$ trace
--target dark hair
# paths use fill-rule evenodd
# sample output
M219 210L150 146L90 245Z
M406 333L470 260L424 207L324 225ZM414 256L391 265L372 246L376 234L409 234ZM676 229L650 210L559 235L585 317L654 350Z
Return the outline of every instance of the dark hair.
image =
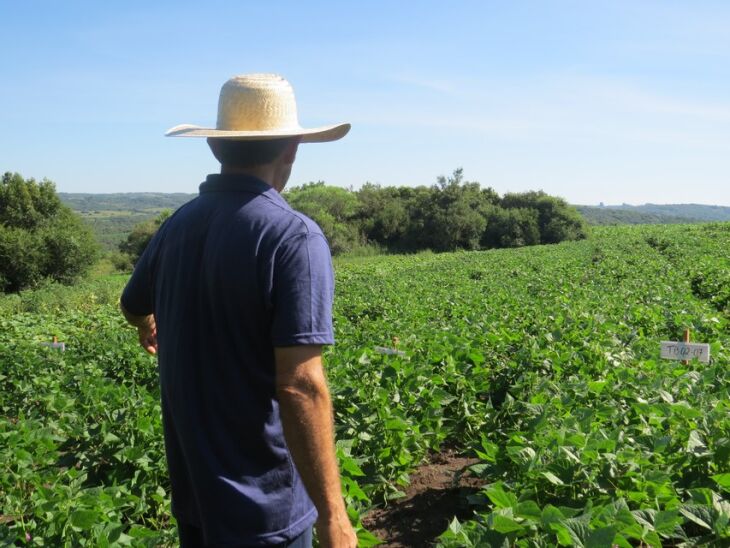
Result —
M249 168L267 164L276 159L295 138L289 137L264 140L247 140L217 139L209 138L208 142L215 157L222 165L241 168Z

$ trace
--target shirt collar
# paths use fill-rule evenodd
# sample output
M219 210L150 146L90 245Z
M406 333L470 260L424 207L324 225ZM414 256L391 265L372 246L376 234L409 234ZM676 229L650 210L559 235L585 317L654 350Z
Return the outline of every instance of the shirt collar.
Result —
M273 188L261 179L249 175L237 174L209 174L199 188L201 193L220 191L236 191L262 193Z
M200 184L199 189L201 194L213 192L246 192L256 194L262 194L277 202L286 204L286 202L279 192L263 180L253 176L242 174L209 174L204 182Z

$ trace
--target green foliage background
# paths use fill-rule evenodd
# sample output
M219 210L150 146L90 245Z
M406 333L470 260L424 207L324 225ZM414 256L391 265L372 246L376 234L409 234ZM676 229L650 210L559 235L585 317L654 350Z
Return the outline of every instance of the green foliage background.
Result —
M144 221L134 226L130 234L127 235L126 239L119 244L119 249L128 259L132 266L135 264L146 248L149 242L162 224L172 214L171 210L164 210L154 218ZM124 267L128 265L122 263L117 266Z
M81 215L85 223L90 226L103 250L110 252L115 252L137 224L152 219L166 209L174 210L195 197L195 194L173 193L127 193L105 194L59 193L62 202ZM335 247L340 247L343 235L345 247L362 254L367 251L373 252L394 247L395 242L403 236L408 214L401 195L420 194L401 187L383 187L367 183L356 192L362 210L357 216L361 233L338 235L336 231L330 231ZM663 206L647 204L642 206L574 206L588 225L659 224L730 220L730 208L695 204L682 204ZM512 222L504 215L497 215L489 234L485 235L487 247L501 247L498 240L495 244L495 230L501 224ZM530 222L522 220L523 228L518 231L517 238L525 238L519 232L527 231L527 239L535 239L530 234ZM361 248L364 233L370 235L371 243L367 248ZM308 211L317 214L318 205ZM322 224L327 224L328 219L322 219ZM421 187L421 195L426 187Z
M344 253L411 252L429 249L436 251L472 250L532 245L582 239L586 236L585 223L577 212L562 199L535 192L500 196L490 188L482 189L478 183L464 181L462 170L458 168L451 177L439 177L437 184L430 187L383 187L366 183L358 192L316 182L290 189L283 195L292 207L312 218L322 229L329 242L333 256ZM169 214L169 210L165 210L155 218L138 223L118 248L134 264L156 230ZM123 268L123 262L116 261Z
M330 242L334 254L352 251L365 244L393 252L411 252L429 249L436 251L472 250L531 245L583 239L587 234L583 218L562 199L539 192L499 195L491 188L482 189L478 183L465 181L462 169L456 169L450 177L439 177L436 185L429 187L382 187L368 183L356 192L314 183L286 191L285 197L294 209L305 213L319 224Z
M470 521L453 520L439 542L444 546L498 546L723 545L730 537L730 397L730 292L730 224L597 229L589 240L517 249L336 259L335 344L325 356L335 409L338 454L343 474L343 491L355 522L374 505L401 496L413 468L445 445L481 460L470 472L485 483L482 491L465 502L473 511ZM169 515L169 485L165 469L155 361L138 347L134 330L125 326L115 304L125 276L87 282L76 288L57 286L0 298L0 537L0 542L57 545L175 545L175 526ZM694 340L712 344L712 362L683 364L657 358L660 340L677 340L690 326ZM68 346L62 353L41 345L55 335ZM383 355L376 347L389 347L397 336L402 355ZM375 541L359 526L362 546Z
M97 248L91 232L78 216L60 202L52 182L45 180L38 182L33 179L24 180L19 174L7 173L3 175L0 184L0 292L15 292L22 289L35 286L45 279L65 283L72 283L88 271L96 258Z

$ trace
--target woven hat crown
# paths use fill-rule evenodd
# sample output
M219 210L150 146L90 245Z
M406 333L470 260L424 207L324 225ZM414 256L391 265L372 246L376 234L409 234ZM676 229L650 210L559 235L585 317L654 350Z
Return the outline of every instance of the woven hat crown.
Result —
M302 128L299 124L295 97L292 86L281 76L274 74L246 74L232 77L222 86L219 97L217 122L215 128L209 128L188 124L177 125L166 132L166 136L183 137L200 137L243 140L260 140L290 137L299 137L301 143L309 143L335 141L347 134L350 129L350 123L343 123L312 128Z
M218 106L218 114L216 127L218 130L241 131L295 130L300 129L293 87L283 78L275 74L250 74L232 77L222 86Z

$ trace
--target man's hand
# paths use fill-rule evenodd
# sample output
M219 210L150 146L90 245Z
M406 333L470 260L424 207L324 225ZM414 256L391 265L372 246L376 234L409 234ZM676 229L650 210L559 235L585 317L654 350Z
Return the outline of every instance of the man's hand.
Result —
M320 547L325 548L355 548L358 543L357 537L351 525L346 510L339 513L338 517L328 518L319 517L316 523L316 528Z
M140 344L146 352L153 355L157 354L158 347L157 342L157 334L155 318L153 314L142 316L137 316L126 310L120 301L120 308L127 321L138 330L138 336Z
M332 406L322 364L320 346L275 347L276 377L276 386L282 424L287 445L309 495L318 511L319 516L316 527L320 544L323 548L356 548L357 538L349 520L341 491L341 486L335 451L333 431Z
M152 355L156 355L157 351L157 333L154 315L151 315L144 317L145 319L142 325L137 326L139 341L145 351Z

